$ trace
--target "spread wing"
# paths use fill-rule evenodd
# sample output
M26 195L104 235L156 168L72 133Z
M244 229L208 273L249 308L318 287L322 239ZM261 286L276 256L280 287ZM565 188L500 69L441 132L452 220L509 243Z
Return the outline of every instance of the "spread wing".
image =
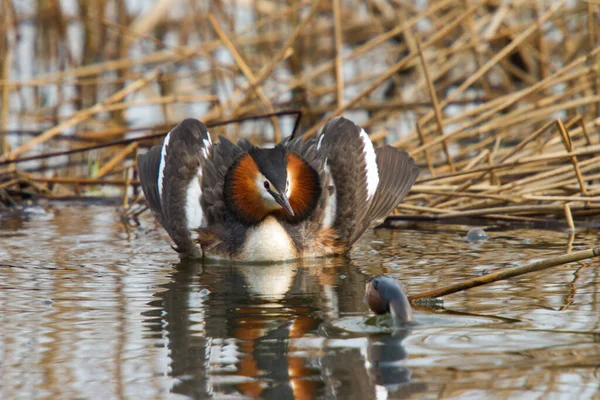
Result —
M199 256L199 250L192 237L192 232L196 229L207 225L207 218L200 204L202 193L201 181L213 147L206 126L196 119L186 119L169 132L160 146L155 146L147 153L139 156L138 163L141 185L145 196L154 214L176 244L178 252L191 256Z
M161 160L161 154L162 144L160 145L154 146L146 153L138 156L138 169L141 186L147 201L156 219L162 224L162 211L158 186L159 167Z
M317 151L319 158L325 161L325 169L329 172L335 196L328 200L325 211L328 217L323 221L332 224L340 239L349 247L372 225L380 223L397 205L408 192L415 181L419 171L414 165L414 160L404 151L388 146L375 149L365 131L348 119L340 117L328 121L317 138Z
M378 169L380 178L377 190L371 204L369 212L370 224L372 226L381 224L408 193L418 176L419 172L419 168L415 166L414 160L404 151L388 145L386 145L375 149Z

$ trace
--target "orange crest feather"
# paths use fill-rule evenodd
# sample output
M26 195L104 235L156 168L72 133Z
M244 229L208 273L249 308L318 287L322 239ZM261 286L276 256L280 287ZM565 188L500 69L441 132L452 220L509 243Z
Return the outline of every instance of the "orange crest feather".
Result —
M287 166L288 175L291 185L291 194L289 200L291 206L295 213L298 215L311 211L315 204L316 198L319 194L318 174L297 155L290 153L288 155L288 168Z
M238 210L249 219L259 221L263 219L268 213L263 204L262 200L256 190L255 180L259 172L256 164L249 154L244 154L240 160L231 177L232 181L232 188L233 200Z

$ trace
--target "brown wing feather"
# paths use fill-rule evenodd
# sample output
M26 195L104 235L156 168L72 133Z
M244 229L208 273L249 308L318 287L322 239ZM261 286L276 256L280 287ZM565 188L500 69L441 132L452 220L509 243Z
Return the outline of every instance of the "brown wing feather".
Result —
M364 155L364 144L360 135L362 129L348 119L340 117L331 120L324 127L319 138L320 144L319 153L326 158L335 185L337 205L335 221L333 226L341 240L349 248L356 239L363 232L357 233L361 228L369 207L367 192L367 184L366 163Z
M419 173L419 168L414 165L414 160L404 151L387 145L375 149L379 174L379 184L372 200L368 211L365 218L355 232L352 240L357 240L364 231L370 227L381 224L385 219L408 193L415 181Z
M156 219L162 224L163 218L162 210L158 188L158 184L159 169L161 157L161 144L153 147L146 153L138 156L138 169L141 186L145 197Z
M229 213L225 202L224 189L225 177L230 167L233 163L244 151L239 147L221 135L219 143L212 146L210 155L203 169L202 195L201 204L204 211L209 226L226 222Z
M210 149L206 144L210 142L207 128L200 121L193 119L185 119L170 132L170 139L166 149L165 163L161 202L164 219L163 225L177 246L177 251L185 255L194 257L199 255L198 248L192 239L186 213L186 207L200 208L200 198L191 200L193 204L188 204L188 186L193 179L200 180Z

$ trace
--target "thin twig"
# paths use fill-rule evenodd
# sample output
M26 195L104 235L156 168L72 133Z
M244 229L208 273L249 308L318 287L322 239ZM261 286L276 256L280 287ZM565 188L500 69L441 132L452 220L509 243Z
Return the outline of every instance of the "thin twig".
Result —
M518 276L573 262L589 259L600 256L600 248L595 248L549 258L526 265L511 268L470 279L462 282L437 289L409 296L409 301L414 301L420 299L442 297L469 289Z

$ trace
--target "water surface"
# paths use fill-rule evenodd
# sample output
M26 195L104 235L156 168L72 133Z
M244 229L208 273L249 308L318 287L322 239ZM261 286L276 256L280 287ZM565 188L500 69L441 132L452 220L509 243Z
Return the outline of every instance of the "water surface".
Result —
M371 315L362 300L365 281L374 274L387 273L401 279L409 293L416 293L531 260L597 245L597 231L580 231L572 239L566 231L525 229L506 226L485 227L490 239L477 245L464 239L471 225L407 224L366 233L348 259L315 260L283 265L238 266L180 262L149 213L141 216L140 226L130 227L121 223L116 207L54 204L0 216L0 398L257 398L381 398L594 398L600 385L599 262L577 263L448 296L440 307L415 309L418 325L409 330L393 330L367 324Z

